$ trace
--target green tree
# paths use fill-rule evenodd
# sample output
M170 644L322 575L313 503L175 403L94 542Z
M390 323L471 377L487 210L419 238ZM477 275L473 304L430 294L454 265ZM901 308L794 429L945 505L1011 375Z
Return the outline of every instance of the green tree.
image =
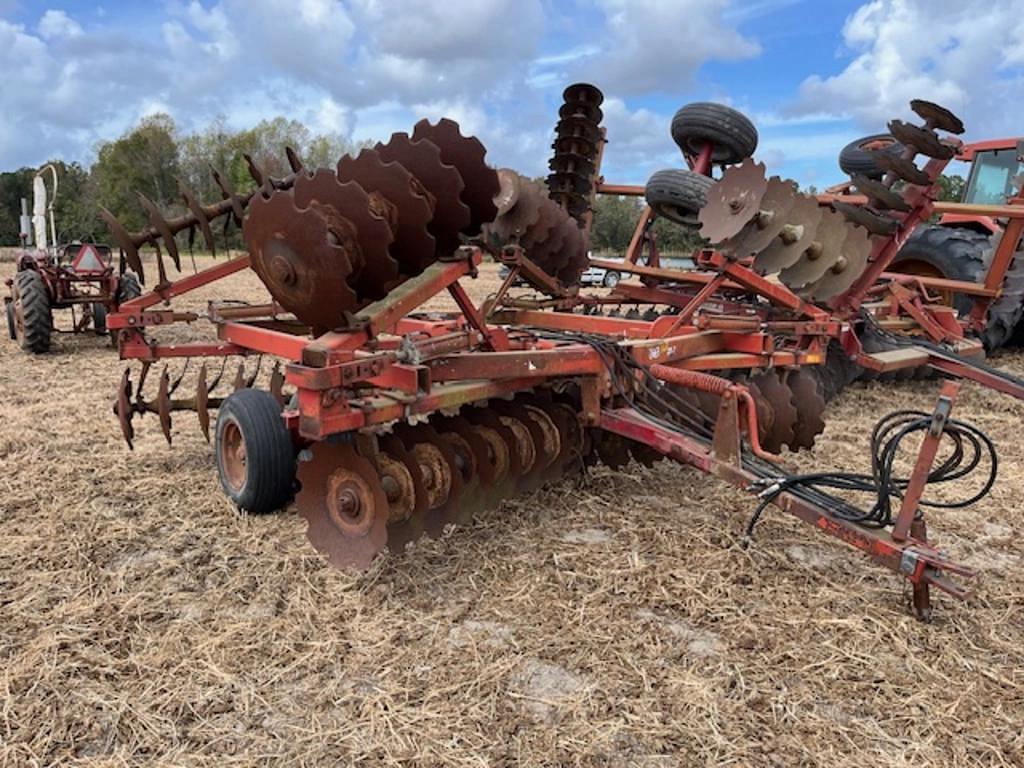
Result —
M942 174L938 179L939 188L940 188L939 200L949 202L960 202L963 198L966 180L960 175L948 175Z

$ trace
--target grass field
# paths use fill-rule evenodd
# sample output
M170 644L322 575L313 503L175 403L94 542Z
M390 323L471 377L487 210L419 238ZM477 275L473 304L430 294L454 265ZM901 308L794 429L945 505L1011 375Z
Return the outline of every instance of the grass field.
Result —
M503 504L471 525L379 562L359 576L331 570L305 541L303 521L292 512L257 519L238 515L220 492L211 453L191 415L176 414L174 447L167 447L153 418L137 422L136 450L126 450L110 407L123 364L100 338L62 336L48 355L31 357L3 338L0 354L0 766L166 766L339 765L508 766L991 766L1024 764L1024 545L1022 403L967 385L955 414L987 430L1001 450L1000 478L990 498L974 509L932 512L931 534L951 555L980 569L976 598L968 605L938 596L935 623L923 626L908 615L905 582L845 547L774 511L767 513L750 548L742 547L742 531L754 507L750 496L687 468L666 463L614 472L603 468ZM788 458L793 468L868 469L868 436L875 419L894 408L932 407L935 383L854 384L828 409L828 428L813 451ZM248 272L189 298L200 309L211 297L260 300L263 287ZM497 285L492 264L471 287L477 299ZM1007 352L994 363L1024 375L1024 354ZM203 334L198 325L177 337Z

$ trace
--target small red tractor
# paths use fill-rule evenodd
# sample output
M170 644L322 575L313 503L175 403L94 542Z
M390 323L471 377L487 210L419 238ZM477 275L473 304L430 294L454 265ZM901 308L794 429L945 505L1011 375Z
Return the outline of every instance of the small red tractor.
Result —
M91 327L97 335L107 335L106 316L122 303L141 294L139 278L124 269L124 261L116 271L110 246L76 241L58 247L53 211L57 188L57 173L53 165L46 165L33 179L33 216L27 214L27 201L22 200L21 228L22 250L18 255L15 275L6 281L10 294L4 298L9 337L17 341L24 350L36 353L48 352L54 332L83 332ZM54 309L71 309L71 331L61 331L54 326L53 313ZM46 171L52 174L52 192L48 192L45 182Z

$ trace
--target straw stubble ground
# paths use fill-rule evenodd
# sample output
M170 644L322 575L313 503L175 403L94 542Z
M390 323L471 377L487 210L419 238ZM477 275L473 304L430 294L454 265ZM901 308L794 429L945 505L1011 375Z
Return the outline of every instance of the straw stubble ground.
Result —
M604 469L505 503L474 523L355 576L329 569L305 541L303 521L292 513L256 519L237 515L220 492L209 448L189 415L176 417L174 449L167 449L152 418L141 421L135 452L125 450L109 405L122 365L98 338L64 336L49 355L30 358L9 341L0 345L0 765L664 765L1020 765L1024 761L1022 639L1021 404L969 386L958 405L958 415L985 428L997 442L1003 459L999 484L982 507L932 514L932 533L942 546L982 571L977 598L969 606L939 597L936 623L922 626L906 613L904 583L854 552L773 511L767 514L750 549L740 546L751 498L690 469L666 464L614 473ZM829 409L827 430L814 451L789 462L792 466L866 468L869 428L880 414L899 407L931 406L933 383L855 384ZM215 296L259 299L259 283L248 273L193 298L195 306ZM1024 374L1024 354L1004 354L997 363ZM497 284L490 267L473 288L478 297Z

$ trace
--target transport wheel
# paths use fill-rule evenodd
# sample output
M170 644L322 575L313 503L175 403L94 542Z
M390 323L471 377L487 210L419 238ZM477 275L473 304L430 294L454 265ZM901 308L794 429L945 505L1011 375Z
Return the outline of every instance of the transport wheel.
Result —
M33 353L43 353L49 351L53 324L49 295L45 284L40 274L33 270L24 270L16 273L14 284L15 290L14 313L16 336L22 348Z
M715 183L713 179L687 169L668 169L655 172L649 179L645 188L645 199L657 215L684 226L694 227L699 225L697 215L706 203L708 189Z
M107 334L106 320L107 312L106 307L103 303L97 302L92 303L92 312L94 331L96 334L101 336Z
M142 293L141 286L138 277L133 273L127 272L119 278L117 290L115 298L118 305L131 299L139 297Z
M923 226L916 229L893 261L892 270L903 273L982 283L1000 237L968 229L937 226ZM1009 342L1024 313L1024 256L1018 251L1004 278L1001 295L989 306L987 324L980 337L987 352L996 349ZM945 303L955 307L962 317L971 311L972 303L971 296L939 290Z
M619 272L607 271L602 281L604 286L609 289L614 289L618 284L620 280L620 276Z
M709 141L715 145L712 157L713 164L736 164L753 155L758 143L758 135L755 126L744 114L724 105L707 102L695 102L687 105L678 110L671 123L672 138L685 154L696 156Z
M14 301L5 302L7 324L9 335L12 340L17 340L17 334Z
M842 149L838 159L841 170L849 176L862 175L874 180L880 180L884 175L884 171L875 159L875 152L880 151L888 155L897 156L901 154L904 148L892 135L884 133L865 136L852 142Z
M296 454L291 437L281 418L281 407L267 390L241 389L231 394L220 407L215 429L215 451L218 474L224 491L240 510L253 514L267 514L283 508L293 496L296 470Z

